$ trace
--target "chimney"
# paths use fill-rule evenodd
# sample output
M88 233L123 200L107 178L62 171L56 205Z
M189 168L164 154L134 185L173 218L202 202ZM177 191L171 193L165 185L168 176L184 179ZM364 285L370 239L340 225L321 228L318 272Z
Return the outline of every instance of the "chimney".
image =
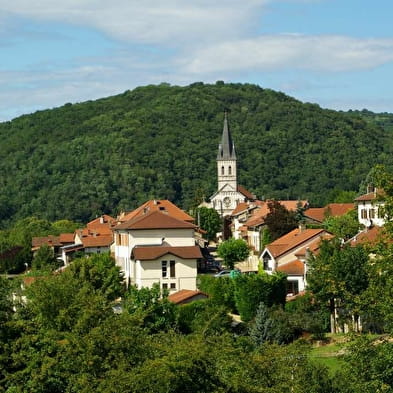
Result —
M305 231L306 227L304 223L299 223L299 228L298 226L299 232L300 233L301 233Z
M99 219L100 224L104 224L104 217L102 216L100 216L100 221Z

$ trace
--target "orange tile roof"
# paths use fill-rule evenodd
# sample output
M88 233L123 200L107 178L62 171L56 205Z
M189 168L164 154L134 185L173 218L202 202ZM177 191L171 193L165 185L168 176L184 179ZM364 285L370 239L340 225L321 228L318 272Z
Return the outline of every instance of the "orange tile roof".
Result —
M108 235L112 234L112 228L104 224L103 224L99 227L98 225L94 227L87 227L80 230L79 234L83 237L93 236L98 235Z
M110 246L113 242L113 238L112 234L110 235L105 235L91 236L83 237L82 239L82 243L84 248L95 247L106 247Z
M287 234L277 239L266 247L273 256L273 257L277 257L284 254L292 249L300 246L304 243L308 241L319 235L325 234L327 232L323 229L306 229L300 230L298 227Z
M392 241L388 239L384 233L384 228L382 227L375 226L373 227L362 231L349 240L349 242L351 246L355 246L360 244L365 245L371 245L369 246L375 245L379 242L382 241L386 241L390 243L392 242Z
M44 245L53 246L61 246L62 244L60 243L59 236L47 235L49 236L43 237L33 237L32 240L32 247L34 248L38 248Z
M132 230L141 229L183 229L187 228L194 229L197 227L193 224L185 221L174 217L156 210L134 218L118 225L114 228L115 230L120 229L134 229Z
M167 254L171 254L183 259L193 259L202 258L200 247L196 246L170 247L172 246L136 246L133 250L133 258L137 260L154 260L163 256Z
M325 208L321 207L323 208L310 208L305 211L304 212L304 216L310 218L315 221L322 223L325 217Z
M116 224L116 219L108 215L104 215L106 214L100 216L86 224L87 229L88 228L92 228L104 226L109 227L115 224Z
M254 211L252 215L249 219L245 224L246 226L251 227L262 225L266 216L270 211L268 204L269 200L267 200L264 204L260 206L260 208ZM284 200L282 201L277 201L288 210L291 211L295 211L297 208L299 202L304 206L306 205L307 201Z
M356 198L355 201L371 201L381 197L383 198L385 194L383 190L376 189L374 192L369 192L371 193L364 194Z
M311 243L301 249L295 253L296 256L305 258L306 256L307 250L314 254L314 255L318 253L320 246L322 240L328 240L333 238L334 237L331 233L327 233L323 235L322 235L316 239Z
M60 243L64 244L65 243L73 243L74 241L74 233L62 233L61 235L60 233L59 239Z
M198 290L193 290L183 289L179 291L168 296L168 300L172 302L172 303L179 304L185 301L189 301L193 299L191 298L198 297L208 297L206 294Z
M287 274L288 275L304 275L304 263L299 260L295 260L279 266L278 266L276 270Z
M332 203L322 208L311 208L307 209L304 213L305 216L310 218L321 223L323 222L326 217L330 216L334 217L341 216L347 213L351 210L355 208L355 203Z
M331 216L341 216L347 213L355 208L355 204L353 203L331 203L326 206L327 213Z
M240 185L237 186L237 191L244 195L247 199L251 200L255 200L256 198L257 197L242 186Z
M120 222L125 222L135 218L139 216L144 215L150 212L156 211L160 211L180 220L190 222L194 222L194 218L189 215L181 209L168 200L149 200L142 205L136 209L118 218Z

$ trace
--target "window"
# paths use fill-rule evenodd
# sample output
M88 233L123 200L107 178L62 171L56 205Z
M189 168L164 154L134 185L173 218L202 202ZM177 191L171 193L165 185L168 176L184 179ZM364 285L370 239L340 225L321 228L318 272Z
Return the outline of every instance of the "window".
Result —
M231 175L232 173L232 169L230 165L228 169L228 174Z
M375 209L370 209L369 212L369 217L370 219L374 219L375 217Z
M367 219L367 210L365 209L361 209L361 218L363 219Z
M170 277L173 278L176 276L175 273L175 262L176 261L172 260L170 262Z
M170 289L176 289L176 283L171 283L170 285Z
M167 260L166 262L165 260L161 262L162 268L162 278L166 278L168 277L167 274L168 273L167 270Z
M117 245L119 245L120 247L121 243L121 236L118 232L116 235L116 241Z
M291 280L290 282L288 279L287 284L287 294L290 294L295 295L299 293L299 287L297 279L296 281Z
M166 290L167 288L168 290L168 285L169 284L166 283L162 284L162 289Z
M272 269L269 264L270 260L270 258L268 254L265 254L263 257L263 269L266 271L271 271Z
M221 175L224 175L225 171L224 173L224 166L222 166L221 169Z

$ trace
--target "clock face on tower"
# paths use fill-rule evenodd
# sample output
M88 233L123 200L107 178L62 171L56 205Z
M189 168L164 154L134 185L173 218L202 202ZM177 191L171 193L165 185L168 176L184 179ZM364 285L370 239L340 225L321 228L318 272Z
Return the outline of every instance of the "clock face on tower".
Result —
M228 207L230 206L231 202L230 198L229 197L225 197L223 200L225 206Z

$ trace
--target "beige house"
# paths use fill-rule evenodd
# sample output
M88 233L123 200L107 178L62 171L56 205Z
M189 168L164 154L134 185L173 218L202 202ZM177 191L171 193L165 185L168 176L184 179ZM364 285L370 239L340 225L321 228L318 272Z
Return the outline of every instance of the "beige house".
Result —
M261 254L260 259L263 264L263 269L270 274L276 271L280 271L287 274L288 284L287 291L288 295L294 295L305 290L307 283L306 277L307 271L307 262L308 253L313 253L317 252L320 243L322 239L329 239L334 236L323 229L308 229L296 228L287 234L275 240L264 249Z
M175 292L183 289L196 290L197 264L198 259L202 257L200 249L195 242L194 233L197 227L190 222L179 219L159 210L147 210L126 221L119 224L114 228L115 241L114 250L116 263L123 271L128 284L134 284L138 287L151 287L155 283L159 283L160 287Z

